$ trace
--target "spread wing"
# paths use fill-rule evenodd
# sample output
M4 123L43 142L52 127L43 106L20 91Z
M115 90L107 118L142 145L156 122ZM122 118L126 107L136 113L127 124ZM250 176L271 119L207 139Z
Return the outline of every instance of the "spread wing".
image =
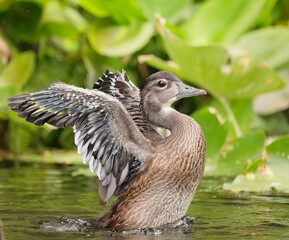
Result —
M57 83L52 85L47 89L35 93L19 95L9 98L10 103L8 106L14 111L18 112L19 116L36 125L40 126L47 123L57 127L73 127L75 134L75 142L78 148L78 152L82 154L84 163L89 163L91 171L97 173L99 180L99 196L102 203L106 203L111 196L123 190L135 176L146 159L151 153L151 147L149 142L140 131L122 104L116 98L97 90L92 90L80 88L62 83Z
M144 135L144 136L152 141L158 141L164 139L153 126L151 126L143 116L140 106L140 91L130 80L125 71L113 73L106 69L106 73L103 73L102 77L98 79L98 81L94 84L94 88L106 93L118 99L124 106L140 130Z

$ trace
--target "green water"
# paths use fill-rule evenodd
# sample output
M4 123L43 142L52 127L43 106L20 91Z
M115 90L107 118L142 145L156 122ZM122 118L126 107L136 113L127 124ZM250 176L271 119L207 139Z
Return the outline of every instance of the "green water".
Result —
M45 220L56 221L63 217L74 219L90 220L96 218L106 211L108 206L100 206L97 197L97 189L96 178L80 176L76 177L71 177L72 167L54 167L50 164L40 166L27 166L15 168L0 167L0 215L6 240L67 239L73 240L80 239L275 239L289 239L289 196L271 196L248 194L234 194L221 191L221 184L227 179L217 178L205 178L189 209L188 215L196 217L195 223L185 229L169 229L157 237L152 234L148 235L124 234L102 231L74 232L55 232L37 229L39 222Z

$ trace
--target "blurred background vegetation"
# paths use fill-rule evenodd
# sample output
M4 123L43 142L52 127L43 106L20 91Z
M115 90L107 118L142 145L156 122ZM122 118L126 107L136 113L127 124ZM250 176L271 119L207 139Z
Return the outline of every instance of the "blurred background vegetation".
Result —
M98 77L107 69L112 71L125 69L130 77L140 88L148 75L158 70L168 70L176 74L189 84L205 89L209 94L203 97L182 100L175 104L175 108L195 118L201 125L205 133L208 146L206 176L230 176L235 178L232 182L224 183L223 189L235 191L289 192L289 89L288 85L289 77L289 2L285 0L252 0L242 1L220 0L193 1L189 0L58 0L0 0L0 161L21 162L51 162L77 164L82 165L81 157L76 154L72 129L57 129L50 126L37 127L24 121L7 107L7 98L14 95L47 88L52 82L61 81L81 87L91 88ZM80 169L74 174L87 174L89 170L86 166Z

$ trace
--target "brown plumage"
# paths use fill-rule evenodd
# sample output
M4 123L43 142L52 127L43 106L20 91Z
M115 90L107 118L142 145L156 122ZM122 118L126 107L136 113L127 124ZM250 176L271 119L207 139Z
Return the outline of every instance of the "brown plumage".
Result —
M19 116L39 126L46 123L59 127L74 127L75 141L78 147L78 152L82 154L84 163L88 162L92 171L97 173L99 180L99 196L102 203L107 202L112 195L119 195L118 199L107 213L95 221L96 226L100 228L109 228L121 230L128 229L141 229L151 227L158 227L175 221L184 216L201 181L205 164L206 146L203 133L199 125L190 117L180 113L170 107L173 102L181 98L205 94L204 90L195 89L185 84L170 72L158 72L148 77L145 85L141 91L133 85L125 73L112 73L108 71L96 83L93 90L79 88L61 83L57 83L44 90L35 93L16 96L9 99L11 103L9 105L13 111L19 112ZM170 130L171 135L164 139L157 131L157 126Z

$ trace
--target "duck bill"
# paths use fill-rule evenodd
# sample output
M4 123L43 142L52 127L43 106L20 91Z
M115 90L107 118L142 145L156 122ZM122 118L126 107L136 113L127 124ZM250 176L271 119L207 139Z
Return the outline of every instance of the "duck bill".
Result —
M201 89L198 89L190 86L183 83L178 83L179 91L178 96L177 94L177 99L185 98L187 97L198 96L207 94L205 90Z

